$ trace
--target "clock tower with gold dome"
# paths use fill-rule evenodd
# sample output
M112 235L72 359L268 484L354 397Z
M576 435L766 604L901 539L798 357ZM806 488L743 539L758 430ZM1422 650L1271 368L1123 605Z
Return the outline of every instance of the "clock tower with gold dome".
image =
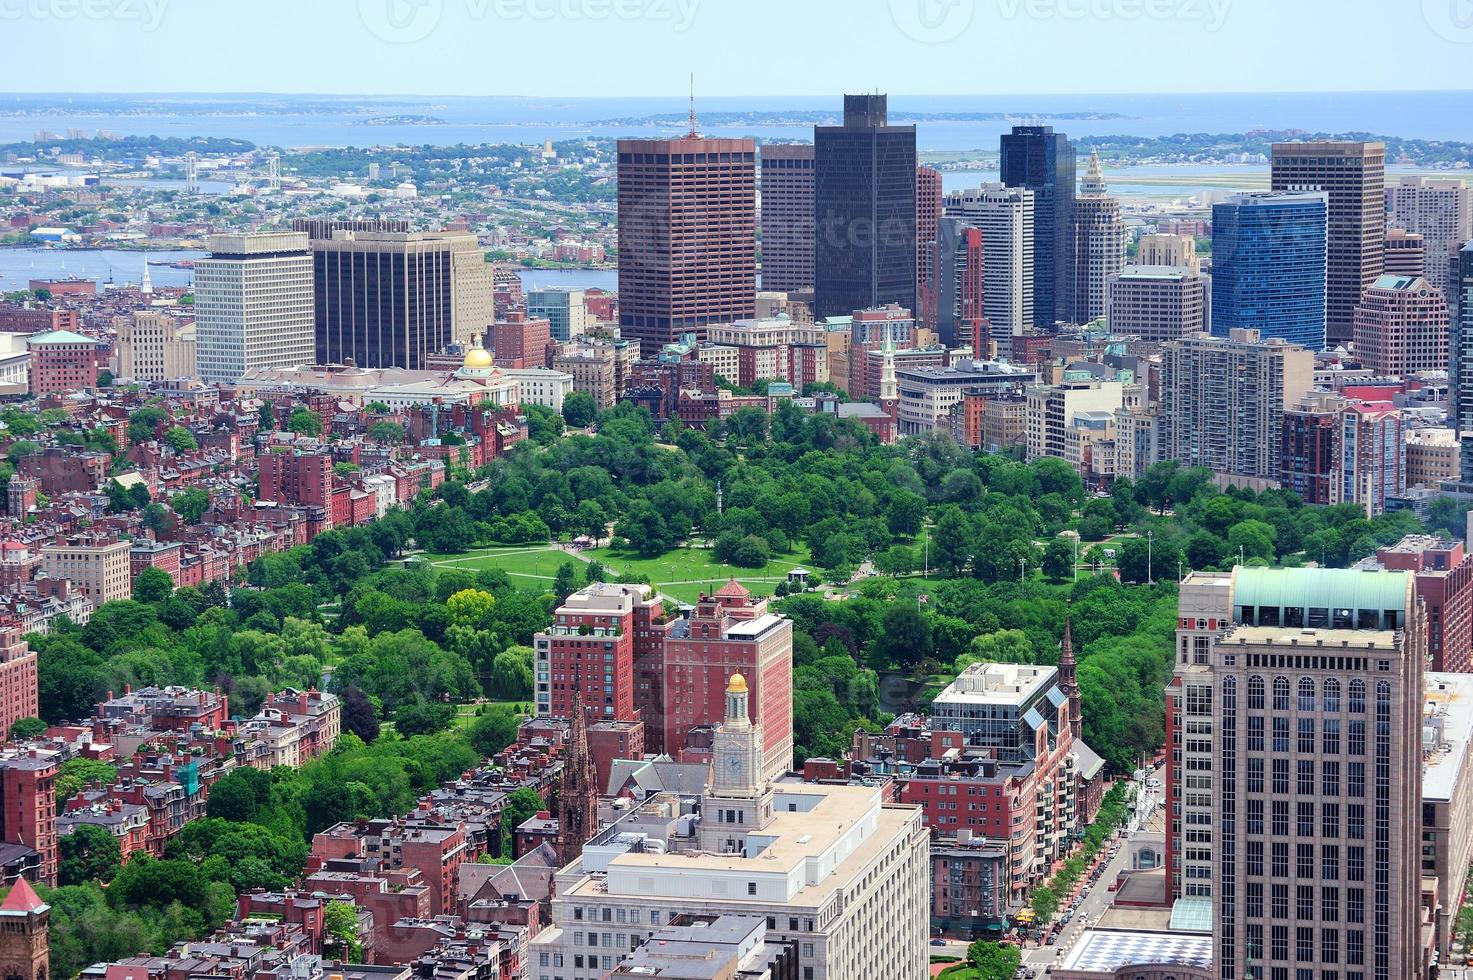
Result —
M703 798L701 838L703 850L721 853L743 852L745 834L765 827L772 819L772 786L763 776L761 726L751 723L748 712L748 685L741 672L731 676L725 695L725 719L713 735L711 781Z

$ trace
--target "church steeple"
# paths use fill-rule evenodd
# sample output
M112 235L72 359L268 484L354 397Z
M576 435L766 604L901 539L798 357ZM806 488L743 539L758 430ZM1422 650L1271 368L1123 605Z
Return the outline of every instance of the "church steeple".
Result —
M581 694L575 694L572 709L560 781L558 824L556 843L559 864L564 867L581 857L583 846L597 833L595 769L588 748L585 711Z
M898 411L898 388L895 371L893 337L887 323L885 333L882 366L879 388L879 399L881 406L894 420Z
M1079 738L1082 731L1082 720L1080 696L1076 673L1076 663L1072 643L1070 617L1066 614L1065 624L1058 666L1059 684L1067 699L1069 721L1072 737Z

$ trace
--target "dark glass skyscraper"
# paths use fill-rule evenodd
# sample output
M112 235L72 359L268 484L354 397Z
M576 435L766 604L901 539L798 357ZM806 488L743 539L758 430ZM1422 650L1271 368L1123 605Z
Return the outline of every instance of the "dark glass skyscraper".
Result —
M1326 346L1327 195L1322 192L1260 192L1235 195L1213 207L1212 334L1225 338L1233 328L1257 329L1263 339L1280 338L1317 351Z
M895 302L913 312L917 309L916 274L917 263L916 152L915 126L888 126L886 95L845 95L843 126L815 128L815 314L820 317L838 316Z
M1473 484L1473 439L1467 435L1473 432L1473 242L1469 242L1461 249L1457 274L1457 307L1452 323L1450 342L1451 361L1449 382L1450 420L1457 430L1460 440L1460 475L1462 483Z
M1065 134L1055 132L1051 126L1014 126L1012 132L1001 136L1001 179L1006 186L1027 188L1034 192L1034 241L1033 316L1035 326L1049 328L1058 320L1067 319L1072 255L1072 226L1076 179L1075 150Z

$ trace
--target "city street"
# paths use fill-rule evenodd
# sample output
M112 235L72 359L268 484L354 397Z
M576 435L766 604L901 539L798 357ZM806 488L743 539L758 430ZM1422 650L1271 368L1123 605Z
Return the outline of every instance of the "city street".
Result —
M1084 886L1089 888L1089 894L1075 903L1073 915L1052 946L1038 947L1031 944L1024 950L1023 963L1035 969L1041 977L1045 968L1059 962L1084 930L1095 924L1110 905L1114 895L1107 888L1119 873L1129 867L1129 841L1146 823L1153 808L1160 806L1160 789L1147 789L1144 783L1139 783L1140 804L1121 838L1119 851L1108 860L1104 871L1094 884ZM1148 770L1146 778L1159 778L1159 770ZM1062 917L1068 910L1068 906L1062 904L1057 914Z

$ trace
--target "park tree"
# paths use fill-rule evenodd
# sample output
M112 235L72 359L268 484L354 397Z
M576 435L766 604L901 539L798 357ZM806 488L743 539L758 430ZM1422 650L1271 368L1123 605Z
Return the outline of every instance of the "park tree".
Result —
M872 663L876 670L888 669L893 666L912 667L933 654L933 638L929 622L913 603L898 602L888 606L882 617L880 631L873 644Z
M174 581L167 571L156 567L147 567L139 573L133 584L133 600L144 603L161 603L169 598L174 588Z
M465 589L450 596L446 601L446 607L452 626L461 626L480 627L486 622L496 604L496 597L489 592L478 589Z
M372 743L379 733L379 724L376 709L371 699L356 686L349 685L340 692L342 729L354 734L365 743Z
M533 694L533 648L518 645L509 647L495 655L492 665L489 692L492 697L500 700L513 701L529 700Z
M518 715L508 707L501 705L488 705L475 719L470 728L468 736L472 746L484 756L492 756L506 748L516 740L520 719Z
M1043 560L1043 571L1045 576L1054 582L1061 582L1071 577L1074 572L1074 540L1061 535L1050 540L1044 551Z
M454 720L456 712L455 705L433 702L418 699L400 706L394 714L395 729L404 737L435 734L448 728Z
M1021 950L1017 945L1000 943L978 939L972 943L967 952L967 961L974 969L977 980L1013 980L1021 963Z
M592 395L586 392L575 391L564 397L562 409L562 416L568 426L576 428L585 428L593 422L597 414L596 404Z

